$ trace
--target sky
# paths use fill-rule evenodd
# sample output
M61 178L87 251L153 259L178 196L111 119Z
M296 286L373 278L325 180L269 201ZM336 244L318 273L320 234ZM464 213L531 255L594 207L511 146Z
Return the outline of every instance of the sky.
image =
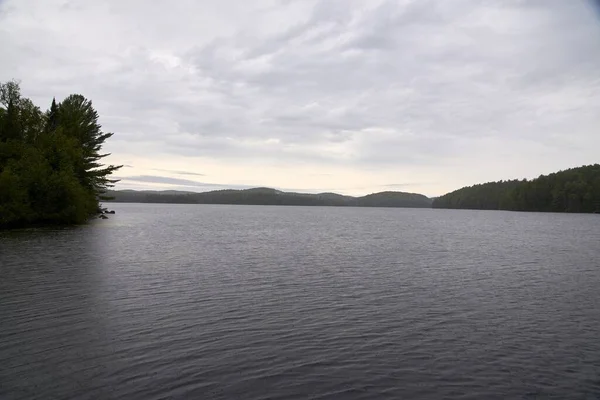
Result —
M356 195L389 190L415 192L434 197L467 185L503 179L530 178L568 168L600 162L600 6L589 0L163 0L0 0L0 81L21 80L22 94L47 110L54 95L59 100L74 92L92 99L104 130L115 134L103 148L112 154L106 162L125 165L119 172L117 189L171 189L197 191L265 186L304 192L328 191Z

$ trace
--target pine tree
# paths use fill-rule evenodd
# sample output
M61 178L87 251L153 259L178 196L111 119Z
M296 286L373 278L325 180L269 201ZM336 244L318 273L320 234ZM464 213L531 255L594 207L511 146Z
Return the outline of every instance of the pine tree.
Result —
M0 122L0 142L5 142L12 139L17 139L20 135L19 136L18 119L18 112L16 108L12 99L11 98L8 102L6 110L2 114L2 119Z
M46 121L46 125L45 129L46 133L50 133L55 131L57 129L58 125L58 107L55 98L53 98L50 109L47 113Z
M110 179L110 175L122 167L113 165L105 166L99 160L111 154L100 154L104 141L113 136L113 133L104 133L98 121L98 115L91 102L81 95L75 94L67 97L58 107L58 126L66 136L75 138L81 146L82 154L81 160L76 167L76 172L80 181L85 188L92 191L98 199L106 190L114 185L118 180Z

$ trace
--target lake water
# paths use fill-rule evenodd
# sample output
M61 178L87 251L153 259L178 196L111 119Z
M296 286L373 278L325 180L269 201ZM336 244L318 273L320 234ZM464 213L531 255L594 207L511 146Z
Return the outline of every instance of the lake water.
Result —
M215 399L490 399L519 398L595 399L600 397L600 215L577 215L444 210L129 204L109 204L118 214L78 228L0 232L0 399L151 399L180 398Z

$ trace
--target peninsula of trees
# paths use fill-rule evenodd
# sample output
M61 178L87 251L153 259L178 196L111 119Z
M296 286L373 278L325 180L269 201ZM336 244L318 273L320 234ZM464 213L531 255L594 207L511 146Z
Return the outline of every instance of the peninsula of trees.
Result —
M53 100L48 111L44 112L29 99L21 96L18 81L0 83L0 228L7 228L43 224L73 224L82 223L98 212L103 193L116 182L109 177L119 166L105 166L100 161L108 154L101 154L102 145L113 134L103 132L98 121L98 115L89 100L77 93L69 96L59 103Z
M558 212L588 213L600 212L600 163L566 170L542 176L532 180L517 180L486 183L463 188L434 199L432 208L496 210Z

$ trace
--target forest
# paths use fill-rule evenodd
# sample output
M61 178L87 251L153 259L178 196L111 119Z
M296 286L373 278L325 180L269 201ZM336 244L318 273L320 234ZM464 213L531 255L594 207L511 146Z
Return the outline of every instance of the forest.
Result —
M518 180L494 182L465 187L435 199L431 205L435 208L498 210L525 211L558 212L585 213L600 212L600 164L594 164L565 170L547 175L543 175L531 180Z
M154 203L216 204L274 205L319 206L343 206L366 207L392 207L431 208L431 199L421 194L398 192L382 192L360 197L346 196L334 193L322 193L316 194L285 192L270 188L254 188L241 190L221 190L199 193L164 191L138 191L124 190L107 192L114 201L121 202Z
M48 110L44 112L29 99L22 97L19 82L11 81L0 84L0 228L7 228L53 224L76 224L84 222L99 212L99 203L107 189L113 186L116 181L109 176L121 166L102 165L102 159L109 154L101 154L103 143L114 134L103 132L98 121L99 117L90 100L79 94L71 94L58 103L53 99Z

